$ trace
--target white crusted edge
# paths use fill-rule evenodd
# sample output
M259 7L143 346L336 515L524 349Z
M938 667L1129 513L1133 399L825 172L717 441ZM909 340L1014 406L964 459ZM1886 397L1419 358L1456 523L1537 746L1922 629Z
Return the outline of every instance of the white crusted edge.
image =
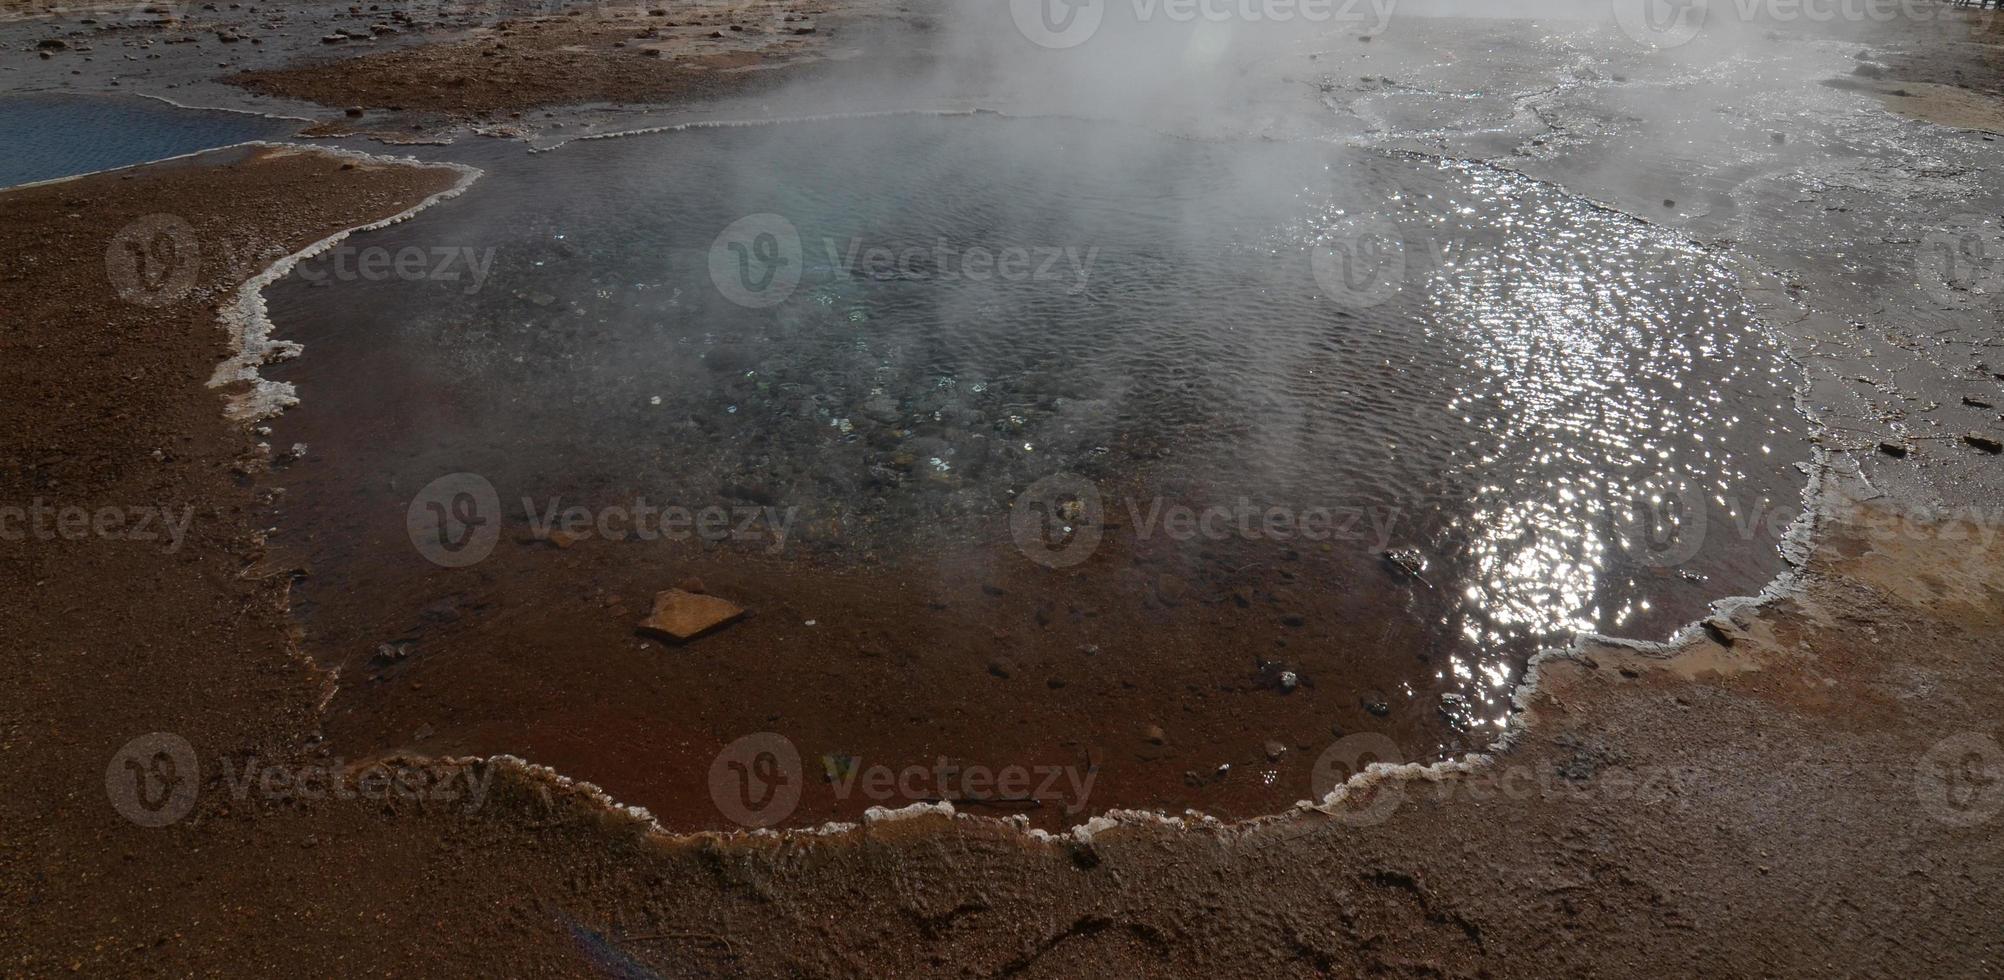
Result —
M529 147L530 154L550 152L575 142L708 129L765 127L806 123L904 117L949 117L1004 114L994 110L977 108L944 108L936 109L909 108L811 114L787 117L698 119L620 130L572 135L550 144Z
M253 140L205 148L185 153L76 174L13 185L0 189L0 194L32 188L51 186L98 176L157 165L254 145L261 145L266 142Z
M218 365L207 385L212 388L243 382L250 388L229 398L225 414L236 421L252 422L274 415L298 402L293 385L264 379L258 371L265 363L297 357L304 349L296 342L270 339L274 326L268 316L263 290L287 274L301 261L326 251L356 232L379 229L408 219L426 208L465 192L483 173L479 168L460 163L424 161L408 156L378 155L350 149L271 141L251 141L237 146L258 146L343 157L376 164L451 168L462 175L452 187L436 192L410 208L386 218L342 230L278 260L238 288L235 302L225 308L218 319L231 336L232 357Z
M321 121L315 118L244 108L221 106L199 105L179 102L164 96L151 93L134 91L129 93L74 93L86 97L135 97L159 101L176 108L194 111L223 112L256 116L275 120L294 121L306 123L315 123Z
M508 755L446 759L455 764L496 763L543 782L582 793L598 805L641 821L649 835L675 842L768 838L780 840L844 835L872 826L929 816L1012 829L1028 841L1053 846L1090 844L1098 835L1125 827L1153 827L1178 832L1200 831L1240 837L1311 811L1329 814L1341 813L1346 800L1391 782L1436 782L1474 773L1499 762L1538 721L1529 708L1541 685L1541 669L1550 662L1580 660L1589 645L1612 646L1667 658L1702 632L1704 619L1759 609L1775 601L1800 594L1800 564L1811 548L1823 505L1835 497L1840 476L1828 467L1828 453L1819 446L1812 448L1811 475L1803 490L1805 508L1784 531L1782 549L1792 565L1756 595L1721 598L1708 605L1709 615L1682 628L1662 642L1582 634L1566 647L1550 648L1533 656L1510 696L1514 710L1503 731L1488 750L1434 763L1373 764L1334 788L1319 801L1303 800L1280 812L1230 822L1193 809L1176 816L1156 810L1112 809L1058 833L1028 827L1028 816L993 817L958 812L950 802L916 803L897 809L870 807L861 823L832 821L813 827L786 830L712 831L675 831L663 826L647 809L620 803L598 785L564 776L553 769Z
M147 167L248 146L273 145L269 140L250 140L199 149L185 153L86 172L8 186L0 189L0 193L64 183L90 177ZM162 102L179 109L202 112L223 112L257 116L270 119L311 123L317 121L311 118L224 107L186 105L158 95L138 92L126 93L86 93L30 92L23 95L66 95L79 98L140 98Z

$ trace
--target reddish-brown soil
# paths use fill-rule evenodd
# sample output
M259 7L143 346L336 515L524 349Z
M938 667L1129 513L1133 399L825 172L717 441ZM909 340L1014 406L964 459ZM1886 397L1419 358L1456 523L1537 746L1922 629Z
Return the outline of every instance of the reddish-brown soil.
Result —
M775 85L820 58L830 29L814 20L828 11L821 3L764 2L750 5L678 5L656 17L634 5L574 10L571 15L505 20L451 40L350 57L330 55L306 63L231 75L228 80L253 91L323 104L463 116L578 103L661 102L705 98Z

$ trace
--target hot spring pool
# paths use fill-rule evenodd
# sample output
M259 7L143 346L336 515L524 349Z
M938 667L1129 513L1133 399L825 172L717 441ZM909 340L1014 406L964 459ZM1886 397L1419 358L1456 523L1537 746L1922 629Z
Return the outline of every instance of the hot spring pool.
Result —
M1661 636L1720 596L1753 592L1783 567L1774 545L1797 508L1806 443L1792 404L1794 372L1721 265L1691 243L1553 188L1496 170L1308 144L1199 142L1073 120L910 116L638 135L494 159L469 193L307 264L268 291L271 318L306 354L266 373L297 385L302 404L275 421L274 445L306 444L305 458L280 470L276 545L311 570L298 592L311 649L344 672L329 735L360 750L509 751L601 784L681 825L727 825L701 787L719 747L753 731L781 733L817 773L846 759L1059 762L1099 773L1088 809L1138 805L1246 816L1310 796L1316 752L1341 733L1384 731L1413 759L1482 747L1498 730L1524 659L1577 630ZM413 501L446 474L474 474L494 488L499 536L478 561L440 565L412 545ZM748 620L681 648L634 637L650 595L689 577L752 610ZM794 823L861 811L811 778ZM560 548L538 539L540 522L577 507L590 521ZM686 515L678 529L642 534L648 512Z

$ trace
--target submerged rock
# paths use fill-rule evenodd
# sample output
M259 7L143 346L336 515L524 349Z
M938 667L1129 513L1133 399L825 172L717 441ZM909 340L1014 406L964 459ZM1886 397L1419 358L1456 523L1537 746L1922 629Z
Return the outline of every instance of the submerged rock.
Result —
M721 598L671 588L656 595L652 614L638 625L640 630L678 642L686 642L735 621L743 616L745 609Z
M1424 573L1427 567L1426 559L1417 548L1408 546L1384 551L1381 556L1397 577L1415 579L1425 583Z

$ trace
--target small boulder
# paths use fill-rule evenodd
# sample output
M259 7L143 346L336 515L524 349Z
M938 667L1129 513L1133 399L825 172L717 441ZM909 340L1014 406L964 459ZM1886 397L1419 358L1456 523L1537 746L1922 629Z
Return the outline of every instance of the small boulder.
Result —
M1991 454L2004 453L2004 442L1980 433L1972 432L1961 437L1965 443L1984 452Z

